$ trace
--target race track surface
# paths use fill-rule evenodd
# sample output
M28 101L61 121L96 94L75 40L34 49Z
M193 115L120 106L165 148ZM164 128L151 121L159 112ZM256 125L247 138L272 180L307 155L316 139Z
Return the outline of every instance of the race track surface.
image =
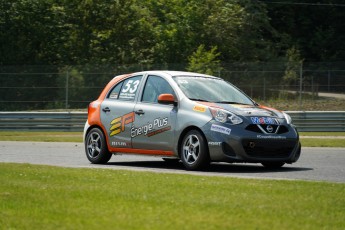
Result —
M302 152L301 157L298 162L290 165L285 165L281 169L275 170L269 170L258 164L239 164L213 163L207 171L197 172L186 171L181 162L177 163L167 162L158 157L131 155L117 155L113 156L109 163L104 165L95 165L90 163L87 159L84 152L84 147L82 143L60 143L38 142L20 142L0 141L0 162L26 163L68 167L101 168L144 171L148 171L162 173L173 173L212 176L223 176L248 178L277 179L302 180L336 182L345 183L345 148L302 148Z

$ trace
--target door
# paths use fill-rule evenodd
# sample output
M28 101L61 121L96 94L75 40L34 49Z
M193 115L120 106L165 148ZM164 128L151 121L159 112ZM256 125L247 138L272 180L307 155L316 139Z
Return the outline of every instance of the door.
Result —
M144 88L141 98L139 98L138 102L135 106L134 110L135 114L135 120L131 129L132 144L133 148L140 149L154 150L171 151L173 150L174 136L174 131L176 119L176 106L172 105L164 105L158 103L158 96L161 94L172 94L176 97L172 88L166 80L158 76L148 76Z
M101 105L101 119L102 123L106 130L109 142L110 147L109 151L118 151L118 148L132 148L131 137L131 128L135 118L134 110L135 102L142 78L142 76L133 76L135 77L128 78L120 82L113 87L110 91Z

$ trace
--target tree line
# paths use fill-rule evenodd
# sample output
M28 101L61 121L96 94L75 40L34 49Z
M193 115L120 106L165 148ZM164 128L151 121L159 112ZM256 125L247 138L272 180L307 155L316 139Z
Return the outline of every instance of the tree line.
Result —
M15 104L7 103L14 98L18 101L30 100L35 102L43 93L47 99L46 107L58 107L57 103L63 104L66 90L66 81L76 94L68 97L86 101L97 96L98 91L94 89L106 83L115 70L126 72L144 69L167 69L196 71L217 75L218 71L227 72L238 69L251 69L246 63L254 63L256 67L265 68L264 63L281 63L277 69L285 69L280 76L273 76L271 82L293 84L298 76L299 66L304 62L336 62L345 60L345 35L342 31L345 27L345 5L339 0L301 1L295 0L273 1L243 0L57 0L0 0L0 72L10 75L0 75L1 93L2 108L16 108ZM232 79L238 78L238 82L249 82L242 75L238 77L232 74ZM248 75L252 82L261 81L255 72L255 76ZM40 71L49 73L43 78L34 74ZM12 77L11 72L21 72L29 74ZM39 92L46 86L52 87L46 92ZM37 108L41 106L31 104L26 107ZM56 98L60 98L60 102L55 102ZM88 73L105 73L93 75ZM15 89L19 85L23 88Z
M244 62L287 61L286 55L290 49L298 49L303 60L317 62L344 60L345 54L344 48L345 4L335 4L340 2L333 0L316 1L324 5L310 4L301 5L297 0L273 1L239 0L75 0L0 0L0 65L61 65L110 64L114 65L129 64L150 64L189 63L192 56L202 47L205 53L217 52L216 59L222 62ZM303 2L316 3L308 0Z

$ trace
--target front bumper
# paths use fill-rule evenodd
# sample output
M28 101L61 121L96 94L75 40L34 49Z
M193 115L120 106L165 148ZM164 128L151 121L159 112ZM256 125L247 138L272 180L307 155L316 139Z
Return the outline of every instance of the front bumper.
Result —
M297 161L300 155L301 149L301 145L299 141L299 136L296 130L293 126L287 124L281 125L281 131L273 134L262 133L260 129L247 128L251 126L245 124L237 125L217 124L217 126L224 126L228 131L228 133L224 133L212 131L212 124L215 124L211 122L203 128L208 143L210 156L211 161L226 162L249 162L253 163L272 162L279 162L292 163Z

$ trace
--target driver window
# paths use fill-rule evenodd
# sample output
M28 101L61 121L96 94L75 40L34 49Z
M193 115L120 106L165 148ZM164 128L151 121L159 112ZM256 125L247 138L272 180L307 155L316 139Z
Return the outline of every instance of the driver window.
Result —
M156 76L149 76L146 82L142 98L142 102L158 103L158 96L161 94L173 94L175 97L175 94L172 88L168 82L164 79L160 77Z

